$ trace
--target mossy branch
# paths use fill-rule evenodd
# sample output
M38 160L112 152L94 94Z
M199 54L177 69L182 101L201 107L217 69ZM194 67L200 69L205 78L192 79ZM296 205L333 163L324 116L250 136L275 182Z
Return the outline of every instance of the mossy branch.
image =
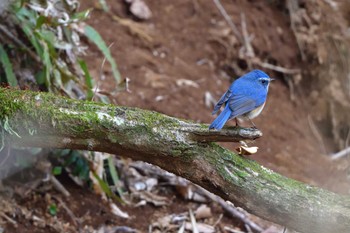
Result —
M144 110L68 99L50 94L6 89L0 89L0 119L6 120L6 124L17 134L8 134L7 142L17 146L60 148L65 148L100 151L116 154L151 163L159 166L164 169L186 178L212 192L258 216L302 232L326 233L331 232L349 232L350 226L350 198L332 193L282 176L261 166L255 162L237 155L230 151L225 149L209 141L238 141L244 139L253 139L262 135L259 131L251 129L225 129L221 131L208 131L206 126Z

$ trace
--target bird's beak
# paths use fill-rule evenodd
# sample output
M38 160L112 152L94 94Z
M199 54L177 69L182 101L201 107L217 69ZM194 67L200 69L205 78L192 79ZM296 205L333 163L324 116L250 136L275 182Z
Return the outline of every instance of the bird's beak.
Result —
M277 79L271 78L270 77L270 81L273 81Z

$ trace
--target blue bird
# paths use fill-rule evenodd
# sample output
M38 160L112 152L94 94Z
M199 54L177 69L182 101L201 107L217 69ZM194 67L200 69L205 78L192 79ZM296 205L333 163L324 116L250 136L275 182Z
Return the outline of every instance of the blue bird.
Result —
M216 114L223 104L225 104L225 108L219 115L211 124L208 129L215 129L220 130L228 120L236 118L236 126L237 124L237 118L241 120L249 120L255 128L255 124L251 120L260 114L265 104L268 92L269 85L272 80L267 74L260 70L254 70L237 79L233 82L227 91L221 98L215 106L212 115Z

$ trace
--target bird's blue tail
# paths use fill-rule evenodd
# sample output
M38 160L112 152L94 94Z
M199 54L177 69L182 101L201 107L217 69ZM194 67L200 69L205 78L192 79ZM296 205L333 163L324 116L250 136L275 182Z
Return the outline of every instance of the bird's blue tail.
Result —
M229 118L232 112L229 107L228 104L224 109L219 115L211 124L209 127L209 129L215 129L219 130L222 129L222 128Z

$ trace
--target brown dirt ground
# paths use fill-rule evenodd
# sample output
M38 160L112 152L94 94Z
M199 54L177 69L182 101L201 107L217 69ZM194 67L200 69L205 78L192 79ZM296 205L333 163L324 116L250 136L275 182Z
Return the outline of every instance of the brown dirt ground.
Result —
M121 75L130 79L129 88L131 92L121 92L115 95L114 102L120 105L133 106L156 111L169 115L205 123L209 123L215 118L211 114L211 108L206 107L204 100L205 93L210 92L217 99L226 91L231 81L227 76L238 76L241 69L248 72L245 62L239 58L238 51L240 47L223 18L212 1L185 0L173 1L154 1L145 1L152 11L153 16L150 20L137 23L143 31L151 36L151 41L147 41L112 19L108 14L94 9L89 23L101 33L107 44L112 44L112 54L116 58ZM251 158L268 167L284 175L340 193L349 193L349 186L346 176L346 167L342 161L335 162L328 159L320 144L311 130L309 125L307 100L303 100L304 95L296 90L296 101L291 101L289 89L282 74L264 70L278 80L271 84L268 101L263 113L254 122L265 135L254 143L261 149ZM255 1L233 0L223 1L225 8L240 29L240 13L244 12L247 19L248 31L255 35L252 42L256 55L265 61L289 68L296 68L302 66L296 41L290 29L288 14L274 1ZM187 210L195 204L176 197L168 208L155 208L149 205L139 208L123 207L133 218L127 220L115 219L93 193L66 183L74 197L65 200L75 214L80 216L89 211L93 219L88 220L94 226L109 223L134 227L143 232L148 231L148 226L154 216L164 215L170 211L179 213ZM88 62L97 78L103 58L96 48L92 48L88 55ZM128 12L125 4L120 1L110 1L112 14L137 22ZM107 64L103 70L107 80L99 81L101 89L111 92L111 73ZM44 202L33 202L33 196L27 200L26 207L45 210L48 205ZM198 87L176 84L181 78L193 81ZM94 7L96 1L91 0L82 2L82 8ZM233 143L222 143L226 147L233 150L238 145ZM219 216L220 208L216 206L213 211ZM63 213L57 217L70 221ZM23 222L23 228L31 225ZM198 61L204 61L202 65L198 65ZM28 230L23 232L41 232ZM228 218L222 221L231 222Z

